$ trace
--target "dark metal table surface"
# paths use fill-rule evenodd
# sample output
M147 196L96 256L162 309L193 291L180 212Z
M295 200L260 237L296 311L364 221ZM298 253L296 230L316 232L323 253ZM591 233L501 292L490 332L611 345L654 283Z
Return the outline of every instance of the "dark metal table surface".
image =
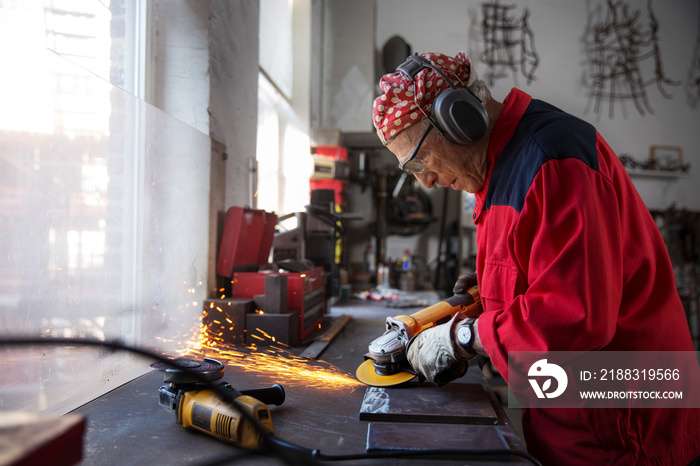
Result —
M398 310L353 300L344 304L333 306L328 320L343 314L351 314L352 318L321 355L320 362L310 361L309 365L321 367L321 377L327 368L339 376L339 381L320 379L309 382L286 376L278 371L260 371L240 365L227 365L224 380L240 390L260 388L278 383L284 386L287 397L283 405L270 407L276 437L309 449L317 449L327 455L347 455L365 452L369 423L358 418L366 387L354 381L354 373L370 341L383 331L385 317L415 310ZM88 424L82 465L101 465L105 464L136 465L154 464L191 465L207 464L226 457L234 458L241 453L237 448L200 433L187 430L178 425L174 416L158 406L158 390L163 381L163 372L153 371L79 408L74 412L86 416ZM481 372L472 368L465 377L467 382L481 383L486 389L498 415L498 429L510 447L521 451L525 450L514 428ZM384 465L427 464L425 459L374 459L333 462L341 465L380 464ZM234 459L230 464L285 464L280 460L265 456ZM430 460L430 464L494 464L466 458L462 461L444 461ZM509 457L495 464L529 464L524 459ZM303 347L288 350L300 353ZM414 443L413 447L421 443L418 437ZM262 364L259 360L250 364Z

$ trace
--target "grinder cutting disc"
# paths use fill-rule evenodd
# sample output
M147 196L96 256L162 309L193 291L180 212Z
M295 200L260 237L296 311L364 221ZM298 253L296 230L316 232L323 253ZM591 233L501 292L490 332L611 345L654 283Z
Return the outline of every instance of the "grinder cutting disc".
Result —
M171 364L166 364L162 362L156 362L150 365L156 369L165 372L164 383L181 384L186 384L202 382L211 382L222 378L224 373L224 365L219 361L209 358L205 358L201 361L188 359L174 359Z
M367 359L356 369L356 376L358 380L370 386L383 387L398 385L409 381L415 377L416 375L410 372L404 371L400 371L394 374L390 374L386 375L378 373L371 359Z

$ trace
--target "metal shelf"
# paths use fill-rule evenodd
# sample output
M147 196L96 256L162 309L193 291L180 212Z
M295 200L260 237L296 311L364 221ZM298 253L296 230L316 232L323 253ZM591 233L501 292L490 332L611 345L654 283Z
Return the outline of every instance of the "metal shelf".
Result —
M626 169L628 173L631 177L639 177L654 178L665 179L686 178L691 177L689 173L674 171L648 170L638 169Z

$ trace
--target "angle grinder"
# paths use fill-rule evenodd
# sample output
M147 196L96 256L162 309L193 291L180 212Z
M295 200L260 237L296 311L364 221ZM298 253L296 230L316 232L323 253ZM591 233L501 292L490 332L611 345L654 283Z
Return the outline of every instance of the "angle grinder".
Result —
M384 387L398 385L412 380L416 375L407 360L406 350L411 339L428 328L447 322L456 314L460 312L469 317L477 317L483 312L478 287L474 286L463 294L456 294L447 299L408 316L404 315L386 317L386 332L370 343L364 361L356 371L356 376L359 381L371 386Z
M164 383L159 390L159 405L176 416L178 423L188 429L194 429L224 441L252 449L259 449L263 443L263 434L248 418L254 419L265 434L273 435L274 430L268 404L280 405L284 402L285 394L283 387L277 383L269 388L254 390L238 391L224 381L213 389L211 384L224 376L224 365L216 360L204 357L203 361L184 359L173 360L172 365L159 362L151 364L151 367L165 372ZM243 415L236 407L246 411L248 416ZM235 407L227 400L235 400Z

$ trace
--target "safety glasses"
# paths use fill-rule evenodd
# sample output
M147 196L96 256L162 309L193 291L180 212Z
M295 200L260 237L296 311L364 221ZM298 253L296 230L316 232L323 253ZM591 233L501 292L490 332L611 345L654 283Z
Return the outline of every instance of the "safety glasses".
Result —
M399 168L403 171L414 174L419 174L423 172L427 165L427 160L423 159L415 159L424 141L434 126L430 123L407 159L403 163L399 164Z

